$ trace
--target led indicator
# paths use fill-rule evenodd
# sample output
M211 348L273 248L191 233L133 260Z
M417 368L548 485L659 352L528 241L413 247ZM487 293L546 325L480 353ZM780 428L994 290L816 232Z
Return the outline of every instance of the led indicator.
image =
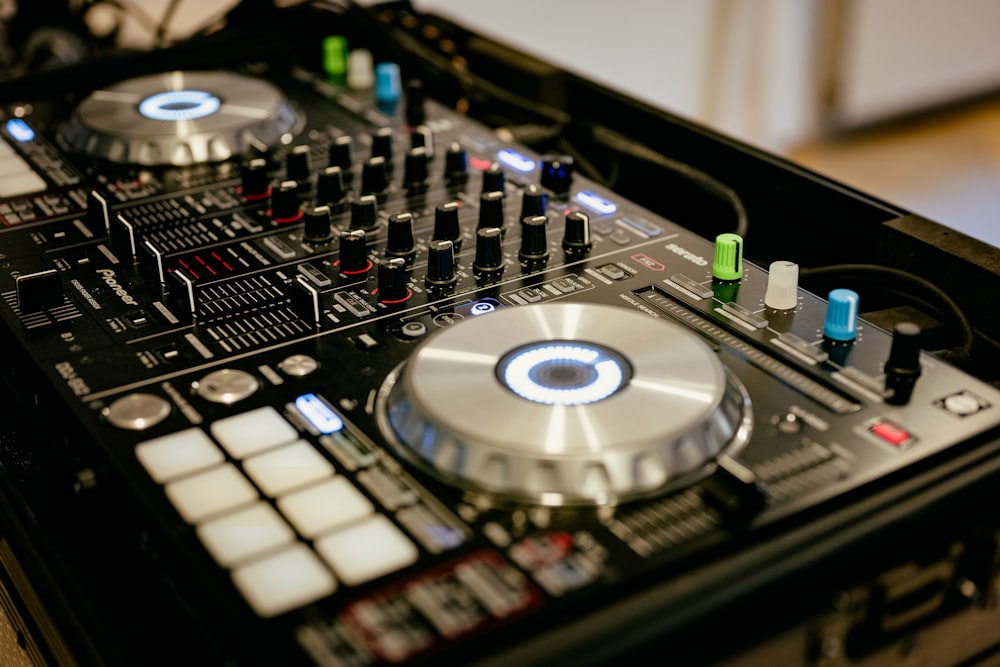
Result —
M516 394L533 402L552 405L583 405L603 400L618 391L627 381L627 365L625 361L605 348L585 344L552 342L534 345L515 351L500 362L498 373L505 385Z
M146 98L139 105L139 112L145 117L153 120L172 121L189 120L201 118L214 114L221 106L221 99L205 91L189 90L179 90L159 93Z
M581 191L575 195L575 200L585 207L601 215L611 215L617 211L617 206L612 202L590 191Z
M23 142L32 141L35 137L35 132L23 119L15 118L7 121L6 126L7 131L13 138L19 142Z
M531 173L536 167L536 162L524 155L512 149L506 148L498 151L497 156L498 161L511 168L523 173Z
M341 430L343 426L342 420L326 402L315 394L310 393L299 396L295 401L295 407L321 434L330 434Z

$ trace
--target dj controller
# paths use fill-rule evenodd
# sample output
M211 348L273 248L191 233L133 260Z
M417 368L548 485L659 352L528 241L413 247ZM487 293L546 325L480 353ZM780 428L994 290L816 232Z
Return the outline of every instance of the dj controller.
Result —
M1000 391L921 348L921 328L905 322L889 332L859 317L859 295L846 287L815 295L798 285L798 265L781 260L760 267L744 257L744 236L731 232L707 239L584 176L569 155L537 152L400 84L394 63L379 63L375 88L358 91L300 67L279 72L263 67L173 71L133 77L89 92L56 124L36 125L31 115L7 115L1 127L4 174L0 182L0 286L6 380L28 411L61 437L67 458L82 458L115 495L98 520L109 532L135 530L169 587L169 596L214 642L213 664L377 665L446 660L487 661L527 637L546 638L598 609L624 604L753 542L780 539L781 534L995 436L1000 420Z

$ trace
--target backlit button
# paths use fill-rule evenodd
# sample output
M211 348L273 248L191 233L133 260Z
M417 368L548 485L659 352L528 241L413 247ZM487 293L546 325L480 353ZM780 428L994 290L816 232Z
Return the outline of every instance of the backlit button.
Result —
M253 609L260 617L271 617L307 604L333 593L336 589L337 582L317 556L305 545L297 543L290 548L235 569L232 574L233 582Z
M227 567L247 558L295 540L295 533L280 516L275 509L265 502L261 501L248 507L197 526L197 533L203 544L220 566Z
M880 421L873 424L870 428L871 432L887 442L895 446L902 446L908 443L911 439L910 433L902 427L887 421Z
M185 521L194 524L209 517L250 503L258 499L258 493L239 470L227 463L168 484L165 488L166 495Z
M316 541L315 548L333 569L341 581L349 585L357 585L400 569L416 562L418 554L416 546L393 524L384 515L378 514L339 530Z
M210 426L211 433L232 457L239 459L275 446L292 442L298 439L298 432L272 407L266 406L217 421Z
M278 508L304 537L311 538L330 529L341 526L373 513L374 508L370 501L344 477L335 477L329 480L279 498L277 502Z
M143 442L136 446L135 451L137 459L155 481L161 483L196 471L205 469L222 462L225 458L222 452L200 428L190 428L185 430Z
M280 447L244 460L244 471L267 496L273 497L297 487L321 480L334 474L333 466L309 443L300 440L292 444Z

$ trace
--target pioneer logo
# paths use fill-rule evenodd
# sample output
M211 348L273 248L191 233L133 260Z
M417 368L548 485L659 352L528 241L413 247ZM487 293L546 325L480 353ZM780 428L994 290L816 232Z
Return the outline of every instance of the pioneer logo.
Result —
M104 281L124 303L134 306L138 305L134 298L125 290L117 280L116 274L113 270L107 269L98 269L97 271L102 277Z
M708 266L708 261L702 257L691 252L673 243L666 244L666 248L672 252L699 266Z

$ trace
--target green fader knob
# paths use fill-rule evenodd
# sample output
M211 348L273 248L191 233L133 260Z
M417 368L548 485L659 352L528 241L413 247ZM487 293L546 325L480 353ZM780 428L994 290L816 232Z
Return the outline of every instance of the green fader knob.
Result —
M717 235L712 270L713 278L726 281L740 280L743 272L743 240L739 235L731 233Z

